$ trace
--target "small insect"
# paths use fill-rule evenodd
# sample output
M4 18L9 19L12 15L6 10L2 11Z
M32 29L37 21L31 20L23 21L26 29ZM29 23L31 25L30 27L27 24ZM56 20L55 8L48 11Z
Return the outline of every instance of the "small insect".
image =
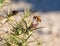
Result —
M10 13L8 16L8 17L16 15L18 12L19 11L15 10L11 12Z
M41 20L40 16L35 16L32 18L38 22L41 22Z
M18 13L18 11L12 11L12 15L14 15Z

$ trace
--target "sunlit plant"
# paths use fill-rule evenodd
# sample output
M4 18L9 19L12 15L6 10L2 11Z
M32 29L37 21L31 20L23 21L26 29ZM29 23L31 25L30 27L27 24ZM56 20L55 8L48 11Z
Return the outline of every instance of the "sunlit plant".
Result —
M4 0L0 0L0 9L3 5Z
M29 9L25 9L24 14L23 16L20 15L21 19L18 24L15 20L16 23L17 24L13 24L15 25L8 23L12 26L13 30L12 28L11 30L6 32L5 37L1 38L4 40L5 40L5 41L7 45L8 46L28 46L28 43L27 42L30 37L31 37L35 30L42 28L43 27L37 27L39 23L40 21L41 23L41 19L40 16L33 16L32 19L32 21L30 15L31 15L31 11L30 13ZM13 17L12 20L9 19L15 14L18 13L17 11L14 11L11 13L6 17L8 21L12 21L13 20L15 19ZM39 42L38 45L40 44ZM29 17L30 17L30 18L29 19ZM13 13L14 13L14 14L13 14Z
M3 7L8 5L12 3L10 2L13 0L0 0L0 9L4 8Z

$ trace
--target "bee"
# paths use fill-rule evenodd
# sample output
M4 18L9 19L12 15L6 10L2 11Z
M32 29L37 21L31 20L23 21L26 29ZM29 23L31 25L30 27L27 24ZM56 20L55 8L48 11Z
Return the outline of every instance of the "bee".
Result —
M41 22L41 17L39 16L35 16L32 18L38 22Z

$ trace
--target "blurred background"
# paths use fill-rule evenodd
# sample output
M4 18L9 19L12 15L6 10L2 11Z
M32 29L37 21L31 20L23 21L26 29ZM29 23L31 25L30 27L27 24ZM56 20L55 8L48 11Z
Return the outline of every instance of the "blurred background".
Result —
M60 0L14 0L15 3L24 2L28 3L26 4L31 4L32 6L31 5L32 9L33 9L37 11L47 12L50 11L60 11Z

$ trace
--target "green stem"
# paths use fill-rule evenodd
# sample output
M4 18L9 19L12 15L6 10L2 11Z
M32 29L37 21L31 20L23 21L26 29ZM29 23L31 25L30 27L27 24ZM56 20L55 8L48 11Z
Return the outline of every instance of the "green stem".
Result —
M25 41L27 41L30 37L31 35L32 37L33 31L27 38Z

